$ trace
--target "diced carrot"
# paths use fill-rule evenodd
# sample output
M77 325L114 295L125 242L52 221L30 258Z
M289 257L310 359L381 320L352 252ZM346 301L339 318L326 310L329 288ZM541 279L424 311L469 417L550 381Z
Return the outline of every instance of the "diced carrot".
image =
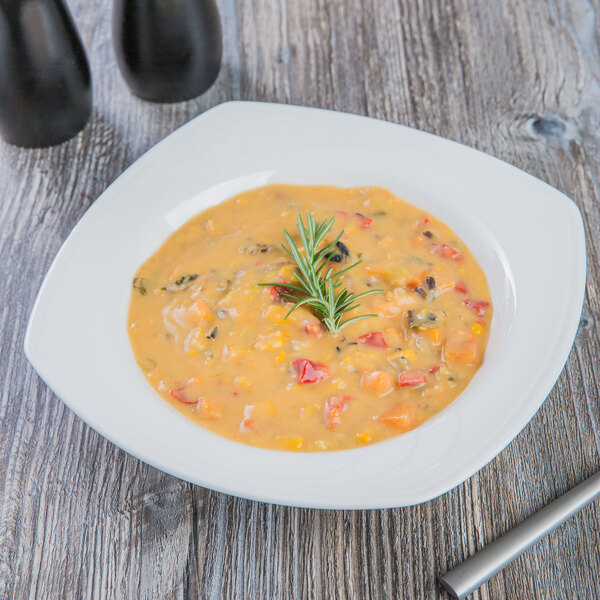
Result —
M446 244L440 243L433 243L430 248L430 252L433 254L437 254L444 258L453 260L458 261L462 259L462 256L459 250L450 246Z
M376 308L378 316L386 318L392 318L400 314L403 310L393 301L385 301L379 303Z
M196 324L210 319L214 316L208 304L202 299L198 297L192 304L188 309L187 313L191 320Z
M454 289L459 292L465 294L469 293L465 283L461 281L460 281L455 284Z
M388 345L385 340L381 332L374 332L359 336L356 340L360 343L370 346L382 348L388 348Z
M317 383L326 379L329 377L329 370L327 366L319 363L315 363L306 359L294 359L292 363L298 375L298 383L304 384L307 383Z
M474 335L461 330L454 330L449 333L443 348L443 360L449 364L460 364L468 366L475 366L478 361L478 353L476 340Z
M401 387L407 387L416 388L421 387L426 384L427 379L425 375L416 371L408 371L401 373L398 379L398 385Z
M323 417L325 424L329 429L333 430L335 426L341 423L342 412L347 411L348 402L353 398L350 396L343 396L335 395L330 397L325 401Z
M395 383L392 375L386 371L381 371L377 370L371 371L365 370L361 378L361 386L367 391L375 394L378 396L383 396L391 392L394 388Z
M463 301L463 304L473 311L479 316L484 316L488 307L489 307L490 303L486 301L478 301L467 299Z
M412 404L402 403L394 407L379 417L379 421L398 428L402 430L407 431L415 427L416 409Z
M378 277L383 277L387 275L391 265L391 261L382 261L375 263L369 263L365 266L365 270L371 275Z
M433 346L439 346L441 342L442 338L442 334L440 328L430 328L426 329L424 333L426 338L428 339Z
M222 418L225 408L224 403L220 400L207 396L202 396L198 401L198 412L200 417L209 420L216 420Z
M405 285L412 287L424 286L423 285L427 276L427 271L423 270L409 274Z

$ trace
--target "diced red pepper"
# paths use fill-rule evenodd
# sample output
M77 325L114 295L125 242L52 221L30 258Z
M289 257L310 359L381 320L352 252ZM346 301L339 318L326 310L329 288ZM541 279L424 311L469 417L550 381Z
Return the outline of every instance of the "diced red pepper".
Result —
M285 287L276 285L277 286L272 286L270 289L270 294L274 301L277 302L284 301L285 299L286 298L282 295L288 291Z
M183 387L175 388L170 390L170 395L175 399L183 403L188 404L193 404L197 402L199 398L188 398L185 394L185 386L181 386Z
M425 384L427 380L426 376L417 372L413 371L408 371L401 374L398 379L398 385L401 387L420 387Z
M382 333L380 332L374 332L359 336L357 339L358 342L369 346L384 348L388 348L388 344L386 343Z
M464 305L475 312L479 316L484 316L487 308L490 303L486 301L476 301L467 299L463 301Z
M357 216L361 219L361 223L360 227L363 229L369 228L370 227L372 223L372 219L365 216L360 213L356 213Z
M432 374L434 374L440 370L441 366L442 365L434 365L429 369L429 373Z
M341 413L347 410L348 402L353 399L351 396L343 396L335 395L330 397L325 401L324 412L324 421L326 426L330 429L334 429L335 426L341 423Z
M322 338L323 332L323 328L320 322L306 322L304 325L304 329L307 334L318 339Z
M418 220L416 224L418 227L422 227L429 224L430 223L430 219L429 218L424 216Z
M465 294L469 293L465 283L461 281L460 281L458 282L457 282L454 289L459 292Z
M453 260L458 261L462 259L461 254L459 250L453 247L446 244L440 243L435 243L431 245L430 250L432 254L437 254L444 258Z
M313 362L306 359L295 359L292 363L298 375L298 382L303 384L306 383L317 383L326 379L329 377L329 370L327 366L323 364Z

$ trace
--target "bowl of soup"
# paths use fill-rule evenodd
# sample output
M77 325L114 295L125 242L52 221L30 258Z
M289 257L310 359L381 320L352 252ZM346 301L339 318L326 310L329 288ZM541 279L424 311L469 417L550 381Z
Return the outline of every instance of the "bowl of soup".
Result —
M483 361L492 319L492 302L485 274L463 241L440 220L379 187L348 188L273 184L238 195L197 215L176 231L134 274L127 328L135 357L148 382L168 403L199 425L236 441L274 450L327 451L356 448L411 431L447 407L468 385ZM330 221L339 233L322 242L332 246L320 264L340 274L340 288L373 292L356 301L358 305L342 317L347 320L369 314L341 329L330 331L320 313L306 303L295 308L308 294L290 295L302 274L283 244L283 230L293 232L298 217L309 213L316 224ZM303 252L299 230L294 235Z
M421 503L454 487L492 459L528 423L550 391L567 358L577 329L585 283L585 243L580 215L575 205L560 192L503 162L450 141L398 125L329 111L255 103L227 103L202 114L154 147L127 170L94 203L64 243L44 281L31 316L25 341L27 357L50 388L90 426L131 454L178 477L212 489L262 501L322 508L377 508ZM332 332L317 310L299 292L288 294L303 276L289 251L291 242L300 257L307 254L297 225L310 217L317 224L331 221L321 273L340 274L338 291L359 297L340 322L366 316Z

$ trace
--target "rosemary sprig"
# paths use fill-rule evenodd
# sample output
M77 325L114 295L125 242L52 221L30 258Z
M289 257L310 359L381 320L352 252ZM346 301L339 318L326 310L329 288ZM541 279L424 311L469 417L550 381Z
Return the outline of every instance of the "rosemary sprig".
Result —
M283 233L288 245L282 244L284 250L296 264L298 271L296 275L297 284L273 282L258 284L276 286L285 290L280 294L295 304L285 317L286 319L295 309L305 305L313 308L329 332L336 333L351 323L377 315L373 314L358 315L342 322L343 315L359 306L358 300L370 294L381 292L384 290L369 290L359 294L355 294L342 286L341 276L362 262L362 260L336 272L332 268L326 269L330 256L344 232L339 233L335 240L319 249L319 246L332 227L335 220L334 216L318 224L308 211L305 225L299 213L297 217L297 226L304 252L301 252L289 233L284 228Z

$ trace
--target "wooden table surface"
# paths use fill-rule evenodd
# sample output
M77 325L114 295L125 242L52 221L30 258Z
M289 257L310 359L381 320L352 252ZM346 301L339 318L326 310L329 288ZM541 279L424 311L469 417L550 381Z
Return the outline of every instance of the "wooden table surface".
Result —
M600 122L599 0L220 0L224 31L224 62L217 84L201 98L176 105L153 105L130 96L117 70L112 50L108 0L68 0L92 63L95 108L92 120L77 138L52 149L24 150L0 143L0 599L118 598L187 599L394 599L445 598L435 583L436 574L447 570L600 467L599 301L600 207L598 194ZM588 283L583 317L573 351L551 395L531 422L499 456L465 483L437 499L415 507L372 511L323 511L280 507L231 497L188 484L132 458L89 428L52 394L28 364L22 350L26 322L44 275L65 237L101 192L128 166L162 137L213 105L232 98L309 105L367 115L423 129L486 151L550 183L575 200L583 215L588 243ZM600 505L595 502L476 592L474 598L600 598Z

